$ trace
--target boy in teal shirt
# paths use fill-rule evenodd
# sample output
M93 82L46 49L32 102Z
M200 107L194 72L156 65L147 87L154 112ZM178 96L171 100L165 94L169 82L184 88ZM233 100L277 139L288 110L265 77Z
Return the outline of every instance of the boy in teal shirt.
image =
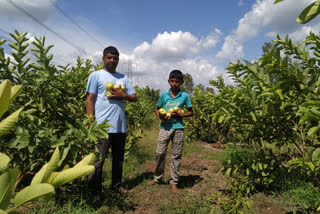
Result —
M193 114L191 100L189 95L181 90L180 87L183 83L183 75L181 71L177 70L170 71L168 82L171 88L161 94L159 100L156 105L156 114L158 118L162 120L160 125L160 129L158 137L158 142L156 150L156 166L153 180L148 183L151 184L155 184L159 183L162 179L164 173L164 169L166 154L168 146L170 139L172 142L171 169L171 178L170 183L173 194L174 193L180 194L177 186L179 179L179 170L181 162L184 140L184 129L183 118L192 116ZM185 113L181 110L186 106L188 111L189 112ZM162 108L169 113L162 114Z

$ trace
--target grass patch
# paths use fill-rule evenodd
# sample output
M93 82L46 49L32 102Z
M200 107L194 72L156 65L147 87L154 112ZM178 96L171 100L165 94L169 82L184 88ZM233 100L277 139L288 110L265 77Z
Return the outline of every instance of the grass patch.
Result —
M226 160L227 156L226 152L222 150L215 150L208 147L204 147L206 146L202 144L190 143L185 143L184 146L183 156L189 157L194 155L196 153L200 154L196 157L199 158L209 160L215 160L220 161L222 162Z
M159 210L158 211L159 214L175 214L179 213L188 214L192 214L196 213L201 214L205 214L210 213L211 209L212 209L211 204L209 201L199 196L190 195L184 198L179 198L177 201L173 200L169 200L171 201L167 204L163 204L159 206Z
M313 213L320 205L320 194L319 189L314 187L312 183L307 183L300 181L296 187L288 190L282 193L281 196L283 204L288 205L300 210L304 210L304 211Z

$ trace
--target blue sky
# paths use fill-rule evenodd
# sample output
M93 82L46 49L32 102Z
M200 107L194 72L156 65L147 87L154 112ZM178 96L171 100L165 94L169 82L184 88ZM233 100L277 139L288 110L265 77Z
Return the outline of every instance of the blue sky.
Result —
M273 40L276 34L284 36L288 34L294 41L300 41L311 31L318 33L320 28L319 17L310 23L303 25L294 22L301 10L315 0L286 0L275 5L273 4L274 0L229 0L225 1L211 0L164 0L160 1L150 0L120 0L116 1L102 0L87 1L75 0L0 0L0 38L8 37L7 32L12 32L16 29L22 32L28 32L28 36L31 42L36 37L45 36L47 45L53 44L54 48L50 51L54 56L54 63L62 65L75 64L77 56L92 60L94 64L100 62L103 48L110 45L116 46L120 52L120 63L117 70L125 74L128 70L128 62L131 62L132 78L133 85L148 86L162 91L168 88L167 80L169 72L174 69L178 69L185 73L191 74L196 85L201 84L208 86L208 81L222 75L230 84L225 68L229 63L238 59L253 60L261 56L263 43ZM24 13L21 8L55 32L65 38L67 42L58 37ZM10 57L10 49L5 47L6 54Z

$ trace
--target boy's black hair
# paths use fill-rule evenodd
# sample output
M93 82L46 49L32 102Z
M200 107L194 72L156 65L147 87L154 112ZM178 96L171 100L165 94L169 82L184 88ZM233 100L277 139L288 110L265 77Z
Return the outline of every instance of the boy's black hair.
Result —
M118 49L112 46L109 46L105 48L103 52L103 56L107 56L105 55L109 53L113 55L119 56L119 51L117 50Z
M172 78L177 79L183 81L183 73L179 70L172 70L169 75L169 79L174 79Z

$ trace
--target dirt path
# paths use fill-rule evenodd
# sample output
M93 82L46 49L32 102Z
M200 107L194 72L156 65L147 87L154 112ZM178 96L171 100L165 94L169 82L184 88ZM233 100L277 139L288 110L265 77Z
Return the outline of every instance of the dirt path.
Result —
M213 151L212 155L219 153L219 148L214 148L211 150L206 143L197 142L196 144L206 147L205 154L203 150L191 153L184 156L180 170L180 195L173 194L168 183L170 174L170 154L167 156L164 183L151 186L144 182L130 189L129 195L134 201L134 208L124 213L146 214L167 213L169 209L171 213L184 213L187 211L181 211L178 207L189 207L197 211L190 210L188 213L208 213L208 210L201 212L201 205L197 204L198 202L207 200L214 192L227 190L226 189L227 178L218 173L222 166L221 162L217 160L211 160L205 157ZM254 196L253 209L253 213L266 214L275 214L288 213L281 206L277 205L273 199L269 198L262 194ZM139 174L144 175L148 175L151 179L155 165L155 161L147 161Z

